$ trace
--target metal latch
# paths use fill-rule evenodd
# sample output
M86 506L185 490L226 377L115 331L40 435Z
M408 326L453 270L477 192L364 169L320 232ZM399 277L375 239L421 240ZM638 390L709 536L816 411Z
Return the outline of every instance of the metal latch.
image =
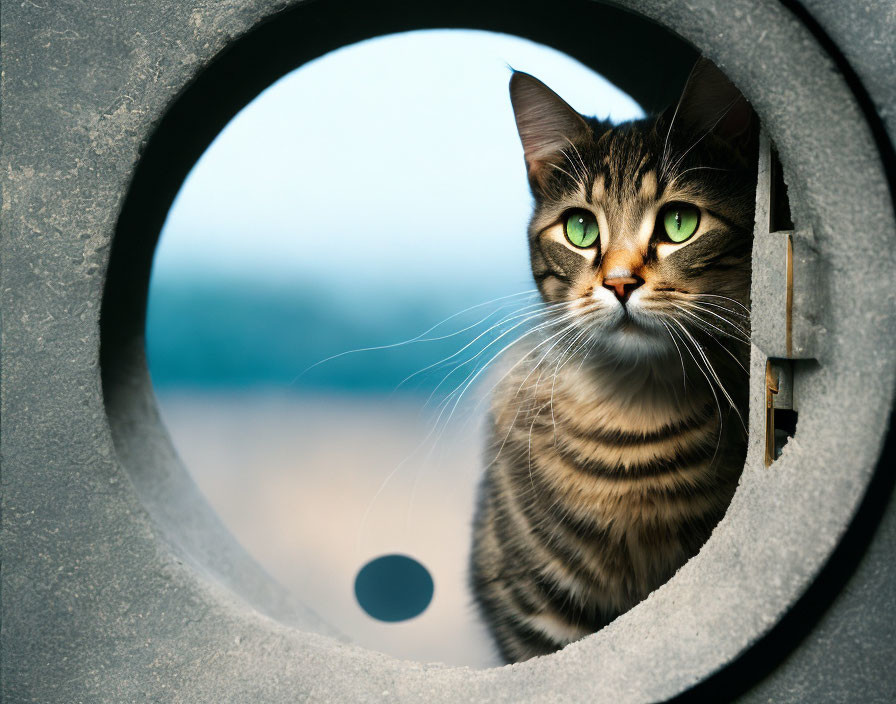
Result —
M756 230L754 235L751 298L751 341L766 357L765 376L765 465L769 466L779 455L783 446L795 431L797 412L794 390L799 384L793 360L816 359L820 336L823 332L816 322L818 288L815 278L817 267L813 233L809 229L795 228L791 219L786 187L777 157L768 136L762 133L760 140L759 178L757 186Z

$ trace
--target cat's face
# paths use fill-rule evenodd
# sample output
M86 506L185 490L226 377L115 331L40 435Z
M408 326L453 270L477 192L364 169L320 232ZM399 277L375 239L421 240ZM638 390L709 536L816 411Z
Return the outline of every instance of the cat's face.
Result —
M545 301L553 304L571 327L578 328L593 352L618 361L654 360L677 352L676 342L688 335L744 336L749 293L756 160L739 147L751 122L749 107L715 68L704 62L691 78L679 105L662 116L618 126L582 118L540 82L525 74L515 74L510 87L536 205L528 233L533 274ZM732 105L741 111L732 115Z

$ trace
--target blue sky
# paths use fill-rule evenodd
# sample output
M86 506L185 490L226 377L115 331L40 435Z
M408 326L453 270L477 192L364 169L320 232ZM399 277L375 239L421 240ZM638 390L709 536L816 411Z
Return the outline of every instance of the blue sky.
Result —
M564 54L517 37L468 30L436 30L379 37L332 52L283 77L242 110L220 134L193 169L170 211L156 255L154 277L168 282L185 276L227 280L312 282L361 293L462 287L497 296L531 287L524 234L531 204L507 89L511 66L538 76L581 112L620 121L642 115L637 103L593 72Z

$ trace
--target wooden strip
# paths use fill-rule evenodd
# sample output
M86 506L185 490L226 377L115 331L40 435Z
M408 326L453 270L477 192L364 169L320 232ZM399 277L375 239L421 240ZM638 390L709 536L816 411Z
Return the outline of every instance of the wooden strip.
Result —
M793 295L793 244L792 233L787 233L786 263L786 317L785 342L786 356L792 359L792 317Z

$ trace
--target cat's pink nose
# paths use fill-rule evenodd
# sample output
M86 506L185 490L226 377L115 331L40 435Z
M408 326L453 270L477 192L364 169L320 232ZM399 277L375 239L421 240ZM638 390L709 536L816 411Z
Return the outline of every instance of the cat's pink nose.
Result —
M610 278L603 281L603 286L608 289L614 291L617 298L621 303L625 303L628 299L633 291L644 283L643 279L632 274L631 276Z

